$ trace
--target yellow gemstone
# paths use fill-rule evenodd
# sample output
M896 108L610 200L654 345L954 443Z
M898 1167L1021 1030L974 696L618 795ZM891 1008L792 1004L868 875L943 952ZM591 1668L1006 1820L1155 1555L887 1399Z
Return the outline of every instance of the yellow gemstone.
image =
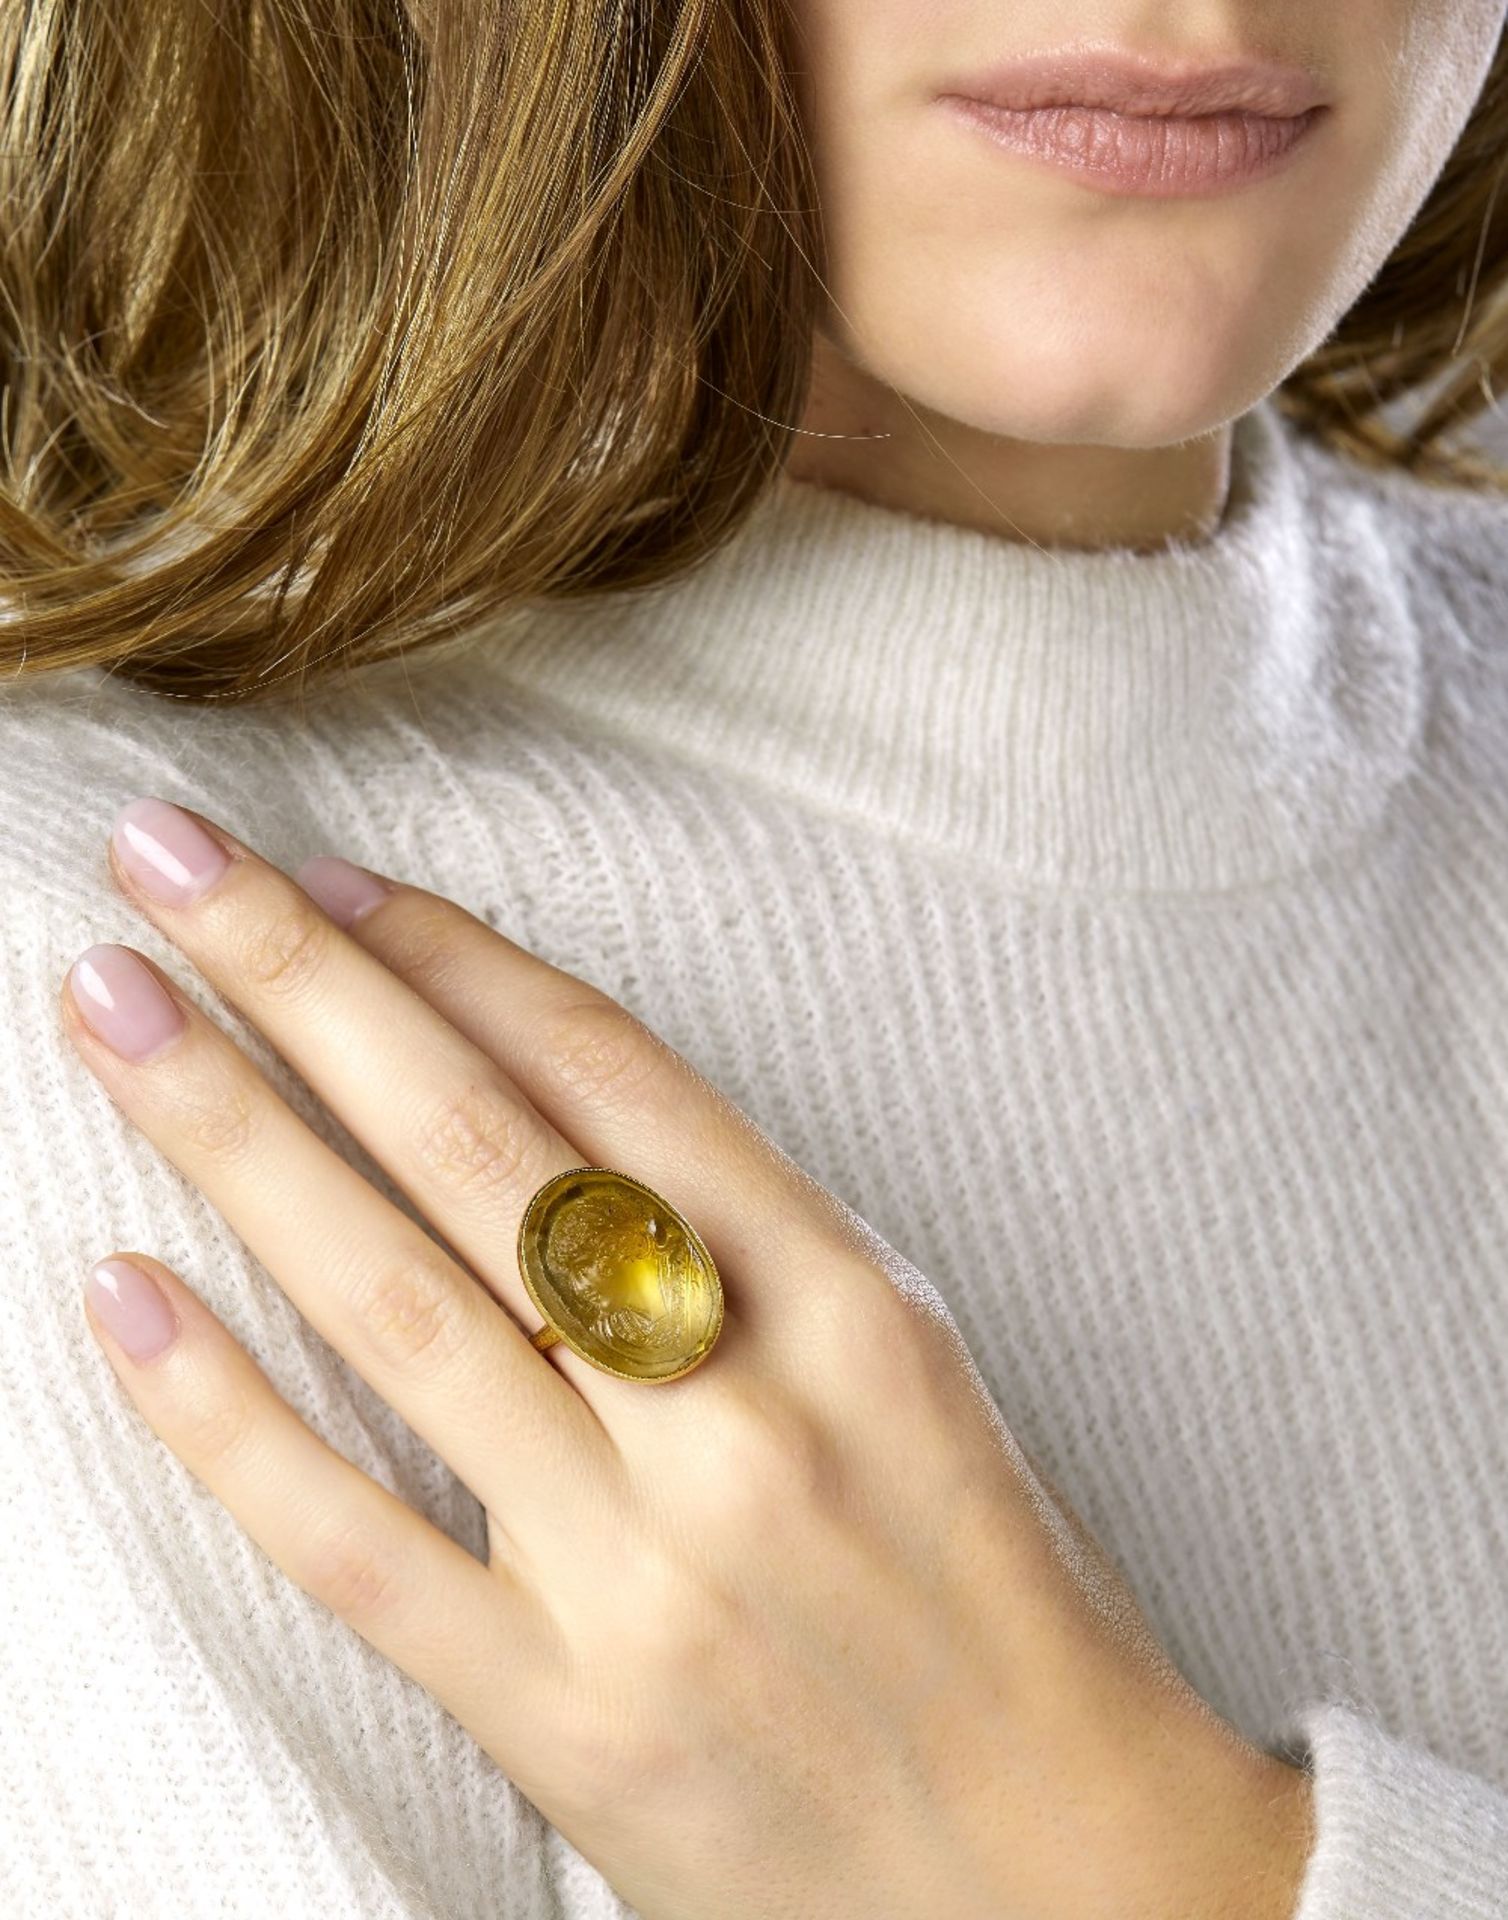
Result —
M607 1168L573 1168L548 1181L532 1199L520 1223L518 1257L526 1288L542 1317L576 1353L604 1371L634 1380L663 1381L682 1375L703 1360L721 1329L724 1296L716 1267L703 1241L683 1216L643 1183Z

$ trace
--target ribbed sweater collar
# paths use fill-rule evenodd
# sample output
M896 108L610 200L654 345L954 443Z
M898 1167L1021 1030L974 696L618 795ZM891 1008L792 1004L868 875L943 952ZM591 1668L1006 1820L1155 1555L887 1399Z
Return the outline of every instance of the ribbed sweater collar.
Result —
M733 538L697 568L653 589L537 608L488 653L488 672L566 706L619 738L670 747L1003 871L1025 887L1127 891L1200 890L1258 883L1326 860L1372 828L1409 765L1422 722L1424 673L1401 527L1409 516L1403 475L1375 475L1304 439L1269 399L1236 420L1227 508L1213 535L1153 551L1045 549L897 511L781 476Z

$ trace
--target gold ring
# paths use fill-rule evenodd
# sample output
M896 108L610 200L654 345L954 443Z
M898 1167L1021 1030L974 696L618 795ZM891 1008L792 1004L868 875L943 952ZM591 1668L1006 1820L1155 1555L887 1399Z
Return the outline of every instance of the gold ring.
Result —
M531 1197L518 1228L518 1261L525 1286L544 1323L530 1339L537 1351L562 1341L591 1365L622 1378L656 1383L679 1377L701 1363L717 1339L724 1317L721 1279L705 1243L681 1213L641 1181L606 1167L571 1168L547 1180Z

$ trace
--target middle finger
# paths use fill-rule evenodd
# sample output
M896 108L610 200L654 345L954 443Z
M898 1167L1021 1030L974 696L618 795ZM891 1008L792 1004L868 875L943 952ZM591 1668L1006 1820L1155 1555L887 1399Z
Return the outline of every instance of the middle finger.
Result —
M516 1251L518 1224L530 1197L546 1180L587 1158L536 1108L496 1062L342 930L282 871L222 832L162 800L144 798L120 810L111 839L111 865L119 883L228 999L246 1014L401 1187L529 1336L542 1322L520 1274ZM635 1384L614 1379L558 1341L540 1360L554 1366L606 1417L605 1401Z

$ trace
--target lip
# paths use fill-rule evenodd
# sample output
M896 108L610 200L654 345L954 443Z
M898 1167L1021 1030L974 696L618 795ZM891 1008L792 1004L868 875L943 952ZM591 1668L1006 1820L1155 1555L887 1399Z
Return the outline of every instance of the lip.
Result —
M1067 106L1101 107L1122 113L1188 117L1239 111L1269 118L1293 118L1325 103L1325 93L1313 76L1301 67L1266 59L1244 59L1215 64L1161 62L1113 49L1096 51L1065 49L1019 57L989 72L945 84L939 91L1009 110Z
M1052 166L1106 192L1162 197L1223 192L1267 177L1287 162L1329 110L1322 88L1306 69L1268 60L1241 60L1218 64L1160 63L1114 50L1083 52L1067 49L1019 58L988 73L948 82L936 92L938 102L1014 153Z

